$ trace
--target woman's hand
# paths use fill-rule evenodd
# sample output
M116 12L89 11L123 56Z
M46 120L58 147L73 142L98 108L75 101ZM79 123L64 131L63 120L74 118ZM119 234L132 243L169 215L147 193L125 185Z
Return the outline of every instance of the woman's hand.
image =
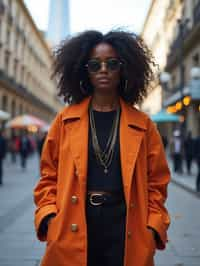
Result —
M47 227L49 227L49 225L52 221L54 219L55 215L51 215L53 216L49 216L47 220Z
M156 233L154 229L150 227L148 227L148 231L149 229L153 235L153 236L156 241Z

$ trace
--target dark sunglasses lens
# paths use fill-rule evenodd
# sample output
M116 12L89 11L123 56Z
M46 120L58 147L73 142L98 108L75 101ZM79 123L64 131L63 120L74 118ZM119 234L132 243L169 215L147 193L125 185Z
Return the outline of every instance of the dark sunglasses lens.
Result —
M116 71L120 69L120 61L117 59L109 59L107 62L107 68L112 71Z
M97 72L101 67L101 65L99 61L95 60L90 60L88 63L88 71L91 72Z

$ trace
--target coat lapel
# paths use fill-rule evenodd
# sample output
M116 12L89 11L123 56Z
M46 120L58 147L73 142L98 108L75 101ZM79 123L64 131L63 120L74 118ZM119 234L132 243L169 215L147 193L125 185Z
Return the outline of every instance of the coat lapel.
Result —
M146 128L146 124L143 118L137 110L131 106L127 105L121 98L120 100L121 107L122 113L121 111L120 130L120 148L121 168L126 202L128 205L129 200L131 184L132 184L132 179L135 166L137 157L144 133L144 131Z
M68 124L70 131L70 149L74 160L75 168L75 172L79 179L80 184L85 185L87 180L86 181L87 175L88 153L88 128L89 124L88 111L89 102L91 97L86 97L80 104L76 104L71 106L66 109L66 112L64 116L63 115L63 120L70 120L72 121Z

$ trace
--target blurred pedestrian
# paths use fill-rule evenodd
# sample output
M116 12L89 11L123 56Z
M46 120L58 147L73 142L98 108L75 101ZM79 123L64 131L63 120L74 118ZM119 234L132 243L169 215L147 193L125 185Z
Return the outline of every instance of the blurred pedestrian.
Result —
M195 156L197 164L197 169L198 169L196 181L196 189L199 193L200 191L200 136L198 136L195 141Z
M26 131L22 132L19 142L19 152L21 161L21 165L22 169L25 169L26 167L27 159L30 153L31 149L31 144Z
M173 137L170 144L170 151L172 155L173 163L173 168L174 172L183 173L183 168L182 164L183 156L183 145L182 143L180 129L179 131L178 129L173 132Z
M12 163L16 163L16 160L17 154L19 151L19 138L20 137L16 136L13 132L9 141L9 150L11 157L11 161Z
M192 174L191 173L191 165L194 155L194 138L193 140L191 131L189 131L186 138L184 142L184 148L185 154L186 166L188 175Z
M164 249L167 241L167 231L170 221L168 213L164 205L167 195L167 186L170 179L170 175L161 138L155 125L146 114L132 107L145 96L154 76L152 68L153 63L150 51L139 37L133 34L122 31L114 31L105 35L96 31L87 31L62 43L56 54L55 67L55 75L59 78L60 93L69 104L56 117L49 131L43 149L41 160L41 177L34 191L34 197L37 208L35 214L35 225L38 238L42 241L47 241L47 248L41 264L43 266L67 265L78 266L121 266L125 265L144 266L153 266L155 248Z
M163 134L162 138L163 144L166 151L166 149L168 144L168 140L167 136L164 136Z
M0 129L0 185L3 185L3 161L6 155L7 147L7 142L2 129Z
M43 146L46 138L47 132L40 132L37 139L37 150L40 157L41 155Z

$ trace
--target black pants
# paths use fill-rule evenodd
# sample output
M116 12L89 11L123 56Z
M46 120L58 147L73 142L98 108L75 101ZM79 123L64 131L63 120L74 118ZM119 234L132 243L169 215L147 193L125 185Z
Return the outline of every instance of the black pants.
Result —
M26 168L27 160L27 155L26 155L22 153L20 154L21 162L21 167L25 169Z
M87 215L88 245L88 262L87 266L123 266L124 256L125 230L126 210L126 206L124 201L120 203L110 205L92 206L88 201L86 205L87 207L86 213Z
M178 153L174 153L173 158L174 168L174 172L177 172L182 173L183 169L182 168L182 155Z
M187 173L190 174L191 170L192 156L188 155L187 157L186 155L186 161Z
M0 184L3 184L3 159L0 158Z
M200 191L200 160L198 160L197 163L198 171L196 181L196 189L199 193Z

